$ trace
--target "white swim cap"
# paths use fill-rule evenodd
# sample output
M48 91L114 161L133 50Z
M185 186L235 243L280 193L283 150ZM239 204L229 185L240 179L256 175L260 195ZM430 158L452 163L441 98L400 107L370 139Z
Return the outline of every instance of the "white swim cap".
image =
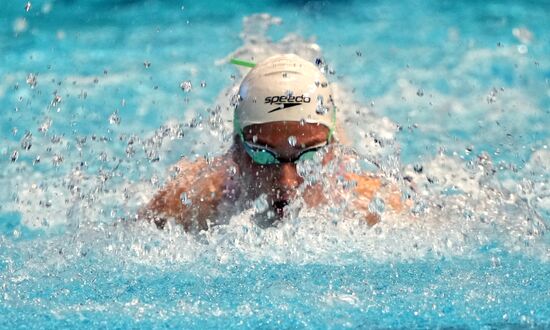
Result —
M285 54L273 56L258 64L248 73L240 85L239 94L239 101L235 109L234 118L235 130L240 133L244 127L254 124L260 124L279 121L303 121L309 123L318 123L327 126L333 132L335 124L335 112L330 87L326 78L315 65L294 54Z

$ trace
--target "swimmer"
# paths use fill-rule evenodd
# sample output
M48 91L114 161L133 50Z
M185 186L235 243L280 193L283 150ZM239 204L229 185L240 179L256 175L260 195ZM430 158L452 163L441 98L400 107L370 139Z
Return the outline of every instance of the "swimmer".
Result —
M321 162L322 166L327 166L335 157L334 148L338 143L335 132L336 124L336 112L329 83L318 67L294 54L272 56L255 66L244 78L239 89L239 101L234 111L234 142L228 153L209 162L203 159L192 162L183 159L175 167L176 176L155 195L139 216L152 221L161 229L170 218L188 230L194 229L203 230L243 210L252 201L263 198L267 204L266 217L274 221L283 219L288 205L298 197L303 198L304 204L309 207L336 202L324 193L321 183L304 185L304 178L298 173L297 163L309 160ZM349 173L342 169L338 176L350 182L355 196L352 203L355 211L371 226L379 221L379 216L369 211L369 203L376 196L384 200L386 207L398 212L403 209L400 191L393 186L370 174Z

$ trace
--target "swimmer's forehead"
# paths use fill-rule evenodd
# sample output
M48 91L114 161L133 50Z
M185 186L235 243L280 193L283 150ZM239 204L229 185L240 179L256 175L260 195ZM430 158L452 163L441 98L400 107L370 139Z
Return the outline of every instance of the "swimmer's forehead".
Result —
M325 125L317 123L308 123L292 121L282 121L280 122L274 122L249 125L243 129L243 133L245 140L253 142L260 145L264 145L274 147L289 144L289 140L296 139L295 144L301 147L302 145L305 147L313 146L327 141L329 137L330 129Z

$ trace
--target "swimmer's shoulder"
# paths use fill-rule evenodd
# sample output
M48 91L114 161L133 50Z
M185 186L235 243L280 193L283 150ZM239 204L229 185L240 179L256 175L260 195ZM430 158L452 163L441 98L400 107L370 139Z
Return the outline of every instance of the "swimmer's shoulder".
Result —
M214 216L219 204L225 199L232 199L238 192L235 183L234 176L239 172L231 158L225 155L208 160L203 158L193 160L187 159L182 159L171 168L172 178L152 198L145 208L140 212L141 218L155 222L159 227L163 227L167 219L174 219L188 229L195 221L201 227L205 227L205 219Z

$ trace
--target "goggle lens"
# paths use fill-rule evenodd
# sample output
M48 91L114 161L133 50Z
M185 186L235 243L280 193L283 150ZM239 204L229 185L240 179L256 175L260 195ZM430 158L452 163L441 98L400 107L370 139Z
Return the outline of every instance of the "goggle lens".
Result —
M270 165L279 164L287 161L281 161L279 157L272 151L266 148L260 146L254 145L247 141L243 141L244 148L247 153L252 159L256 164L263 165ZM321 145L308 149L301 153L296 159L291 161L294 163L298 161L313 160L315 156L320 149L328 144L327 141Z

